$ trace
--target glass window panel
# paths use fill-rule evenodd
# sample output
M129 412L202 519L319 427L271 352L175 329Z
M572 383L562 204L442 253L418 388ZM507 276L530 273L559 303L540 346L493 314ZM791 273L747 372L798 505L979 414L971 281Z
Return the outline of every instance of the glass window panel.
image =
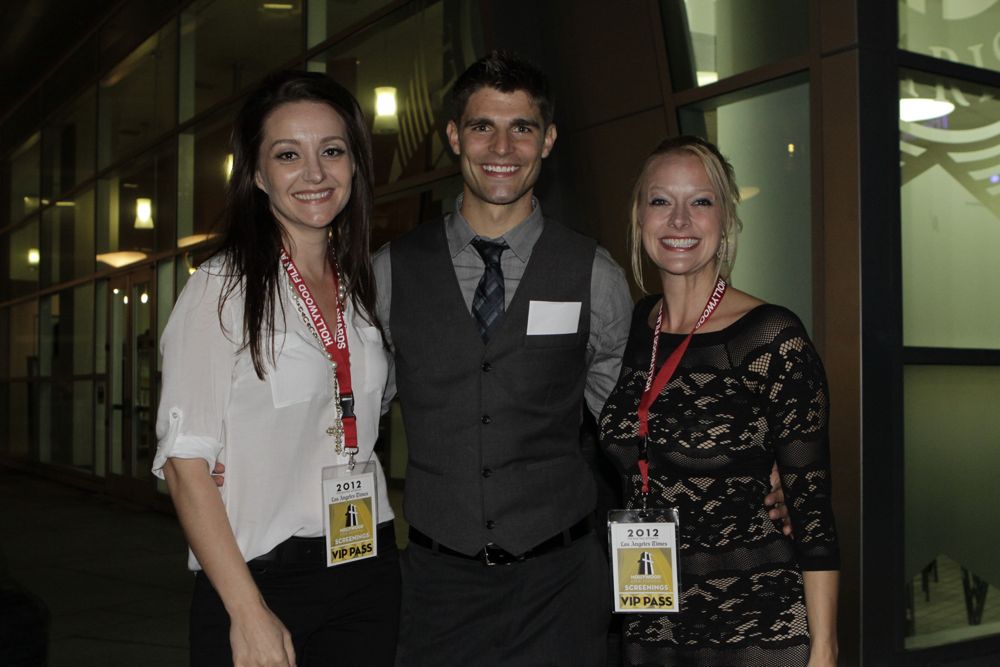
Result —
M41 204L40 189L40 134L35 134L22 145L11 157L9 190L10 198L10 210L9 223L15 223L23 219L28 215L38 210Z
M288 61L301 51L303 42L302 1L298 0L270 4L292 6L287 8L268 9L261 3L242 0L198 0L183 13L180 46L180 120L186 120L244 89L281 64Z
M996 284L1000 279L1000 264L996 260L996 249L1000 247L1000 107L999 90L903 71L900 98L944 101L954 105L950 113L920 121L900 120L903 301L903 344L921 347L974 348L1000 348L1000 309L984 306L975 286ZM949 107L926 113L939 115Z
M73 375L88 375L94 373L94 359L93 355L94 345L95 291L93 283L88 283L77 287L66 293L71 300L73 311L70 323L72 330L72 340L68 346L72 355L72 362L68 369Z
M6 248L7 280L4 290L6 298L14 298L32 293L38 289L41 258L41 253L39 245L39 220L35 218L27 223L13 230L4 236Z
M131 319L132 355L131 359L132 381L132 431L130 441L132 445L133 458L131 476L143 479L152 477L151 468L152 458L155 451L155 437L156 397L158 389L157 361L159 357L155 336L155 291L149 281L132 283Z
M10 378L24 378L30 376L38 376L38 358L37 354L38 332L38 306L37 301L31 300L10 306L10 337L9 358Z
M712 102L680 111L682 132L703 136L714 142L734 166L742 197L738 212L743 224L733 276L734 285L766 301L780 304L794 311L811 332L812 326L812 263L809 84L799 76L781 81L777 90L771 85L747 91L741 100L712 107Z
M185 252L180 260L176 264L176 294L180 295L189 278L195 272L196 267L192 253Z
M176 62L177 34L175 21L171 22L144 42L99 82L99 164L104 168L148 145L174 126L176 117Z
M946 60L994 70L1000 70L1000 4L993 0L899 0L899 48Z
M124 166L115 173L99 180L98 187L97 261L99 269L122 266L143 260L154 252L175 247L177 204L177 155L174 142L169 142L155 153L144 156L141 160Z
M61 361L58 348L59 340L61 305L60 294L55 294L41 298L39 307L38 326L39 348L38 352L39 364L39 376L44 377L51 377L53 373L53 360Z
M42 298L39 309L39 372L40 376L65 379L78 374L90 374L92 370L94 309L92 285L87 284Z
M175 278L175 260L171 259L159 263L157 267L157 281L156 292L157 296L156 311L157 330L155 344L157 349L164 329L166 325L175 300L174 288ZM162 369L162 355L156 354L157 385L159 381L159 373Z
M33 385L37 394L39 407L38 434L38 460L43 463L51 463L53 459L52 449L53 443L53 430L60 431L58 424L53 424L53 415L61 416L60 409L64 409L63 401L64 395L61 385L54 385L48 382ZM62 443L56 443L58 448Z
M71 467L84 471L90 471L93 467L93 431L94 417L92 389L92 382L87 381L71 382L44 382L39 384L39 395L40 417L38 421L39 437L39 461Z
M1000 392L1000 367L910 366L904 369L905 544L904 559L910 625L905 647L916 648L948 643L1000 632L1000 605L989 603L1000 598L1000 566L994 532L983 527L1000 525L1000 485L996 485L995 474L1000 467L1000 413L994 408ZM981 618L969 620L967 604L981 601L984 594L986 602ZM964 590L963 577L971 590Z
M10 360L9 355L2 354L2 350L10 350L10 308L0 308L0 381L7 380L10 376ZM0 407L4 403L0 401Z
M30 450L31 434L35 421L31 416L29 396L29 382L11 382L8 387L7 405L8 417L5 442L0 446L4 447L5 453L11 456L21 458L27 458Z
M94 385L94 412L95 416L94 427L94 473L103 477L106 472L107 440L108 390L107 384L108 334L108 299L109 285L107 280L99 280L95 287L95 324L94 333L94 371L96 378Z
M185 247L206 241L219 230L225 202L225 192L232 168L229 138L236 109L230 108L201 123L190 131L179 135L179 173L178 224L178 246Z
M313 47L328 38L340 33L377 9L386 5L390 4L390 0L307 0L308 22L308 46Z
M82 471L92 472L94 465L94 427L95 415L93 399L93 381L74 381L72 385L71 404L68 408L67 413L72 415L71 430L63 434L67 441L72 443L66 464Z
M43 214L41 231L40 266L41 285L45 286L62 282L93 273L94 266L95 196L91 189L70 200L60 200L46 209Z
M0 454L10 455L10 437L12 429L10 413L11 405L11 401L10 396L12 383L4 382L0 382Z
M798 0L660 0L673 86L679 90L707 84L761 66L806 53L808 46L808 17L809 3Z
M428 5L414 3L388 16L372 29L321 54L309 63L309 70L325 72L353 92L372 123L375 177L378 186L426 173L451 168L457 161L447 144L444 130L449 116L443 106L444 94L456 76L478 57L470 45L482 43L477 3L439 2ZM469 34L459 34L454 25L468 26ZM376 109L377 87L385 101Z
M96 89L92 88L50 120L43 129L43 147L44 151L42 179L42 196L51 200L70 190L93 175L96 161L97 101Z

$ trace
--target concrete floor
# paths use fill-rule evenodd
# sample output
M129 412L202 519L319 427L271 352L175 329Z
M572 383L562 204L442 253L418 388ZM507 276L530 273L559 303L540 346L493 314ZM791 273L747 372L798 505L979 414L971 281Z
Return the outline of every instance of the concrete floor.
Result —
M52 619L49 630L49 667L124 666L157 667L187 665L187 618L193 579L186 567L186 545L175 518L118 503L102 496L0 468L0 547L5 555L10 574L18 583L45 601Z
M0 551L5 557L11 578L46 603L50 614L48 667L174 667L188 664L188 638L187 621L194 576L187 570L187 547L176 518L0 466ZM397 543L406 545L406 524L396 519ZM390 500L400 516L401 491L390 490ZM0 666L8 664L0 650Z

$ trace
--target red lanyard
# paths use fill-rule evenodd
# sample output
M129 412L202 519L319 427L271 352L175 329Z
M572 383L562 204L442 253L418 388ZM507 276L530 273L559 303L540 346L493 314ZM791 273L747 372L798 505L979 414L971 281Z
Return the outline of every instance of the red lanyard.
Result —
M653 337L650 366L644 391L638 407L639 433L642 439L638 464L642 478L642 492L644 496L649 493L649 467L647 455L648 422L650 408L663 389L669 382L694 335L709 319L718 307L727 289L727 284L724 279L719 278L713 291L708 300L701 316L692 330L669 356L658 372L654 374L657 355L660 331L663 319L663 300L661 300Z
M349 455L358 452L357 426L354 411L354 399L352 390L348 341L344 310L339 304L339 285L337 271L333 271L333 292L336 298L336 315L337 325L335 334L331 332L318 304L313 297L309 289L290 256L282 248L281 255L281 262L311 321L313 333L324 348L334 370L338 388L335 397L339 404L337 424L326 432L339 440L343 437L343 445Z

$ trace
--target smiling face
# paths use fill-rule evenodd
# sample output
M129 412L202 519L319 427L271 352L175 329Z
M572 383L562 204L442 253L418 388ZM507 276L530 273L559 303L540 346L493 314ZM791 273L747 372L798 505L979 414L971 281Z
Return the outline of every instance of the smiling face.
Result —
M713 280L717 269L717 255L723 235L723 205L699 157L685 152L674 152L655 158L646 169L637 210L643 248L662 275L697 276L703 273L710 273Z
M347 128L341 116L327 104L309 101L298 101L279 106L266 118L255 176L256 185L269 196L272 213L288 235L297 237L303 234L322 233L349 201L355 165L347 139Z
M448 122L447 132L451 148L459 158L464 181L463 214L478 207L492 208L494 217L503 212L517 217L518 222L530 213L531 192L540 172L542 159L548 156L556 137L555 125L545 127L538 107L527 93L521 90L505 93L490 87L483 87L471 95L460 120Z

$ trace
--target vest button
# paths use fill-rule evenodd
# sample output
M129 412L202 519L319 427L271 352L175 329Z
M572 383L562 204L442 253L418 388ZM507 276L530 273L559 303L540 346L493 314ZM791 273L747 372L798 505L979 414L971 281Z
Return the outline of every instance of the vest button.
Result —
M491 530L494 529L495 525L496 525L494 521L492 520L487 520L485 526L486 528Z
M482 415L481 420L482 424L487 425L491 424L492 422L492 418L488 415Z
M491 476L493 472L490 468L483 468L481 473L483 478L487 478Z
M490 372L492 369L492 365L488 362L484 362L481 366L481 370L484 372Z

